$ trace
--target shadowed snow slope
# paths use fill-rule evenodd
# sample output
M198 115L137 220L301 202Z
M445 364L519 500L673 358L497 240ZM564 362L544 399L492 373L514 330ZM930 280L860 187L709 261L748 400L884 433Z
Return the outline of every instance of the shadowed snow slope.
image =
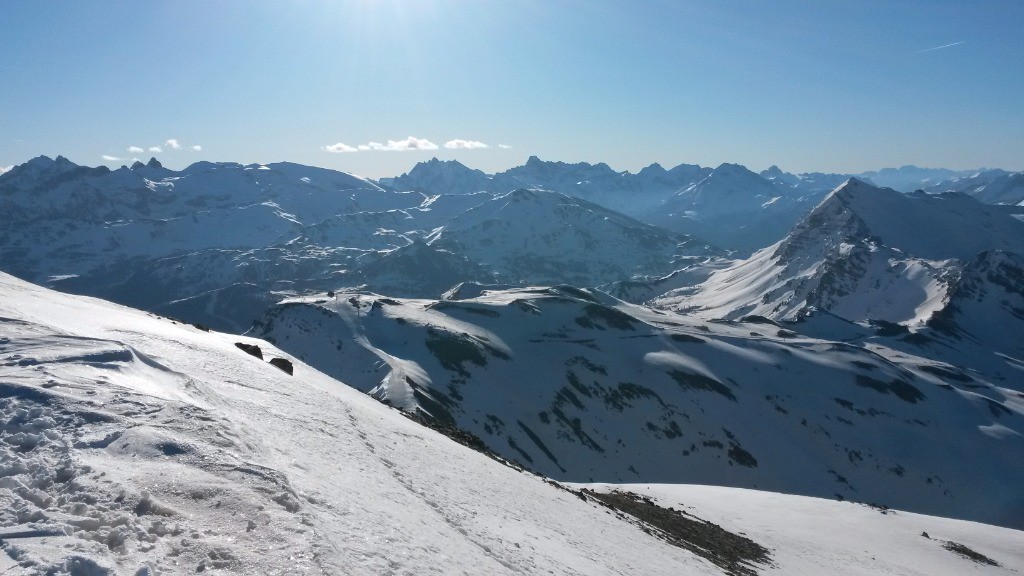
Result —
M1024 478L1024 462L1015 456L1024 450L1024 405L1014 383L964 371L874 340L863 346L805 337L761 317L744 322L711 322L622 303L602 293L565 287L466 292L467 299L438 301L397 299L366 294L337 294L335 298L294 298L272 308L258 326L259 334L339 379L388 403L473 433L494 451L552 477L571 481L674 482L730 485L878 503L909 510L1021 527L1024 503L1019 487Z

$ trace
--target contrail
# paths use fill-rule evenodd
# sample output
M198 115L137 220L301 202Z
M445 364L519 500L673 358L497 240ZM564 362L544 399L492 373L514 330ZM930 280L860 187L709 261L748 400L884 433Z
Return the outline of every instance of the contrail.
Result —
M929 48L921 50L913 53L918 54L933 51L951 47L963 44L967 41L959 41L950 44Z

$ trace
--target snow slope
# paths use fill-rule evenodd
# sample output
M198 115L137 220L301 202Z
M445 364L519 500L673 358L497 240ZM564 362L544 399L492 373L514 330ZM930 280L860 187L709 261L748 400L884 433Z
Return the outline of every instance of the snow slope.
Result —
M722 574L717 567L644 531L636 521L474 452L410 421L393 410L316 371L264 341L210 332L97 300L51 292L0 273L0 556L4 574L355 574ZM1021 531L900 513L881 516L858 505L720 488L625 486L646 493L759 540L771 547L772 565L754 567L760 572L790 574L816 566L829 573L853 573L852 564L877 574L961 574L981 566L935 545L942 538L956 541L1000 563L985 573L1014 573L1024 569ZM265 361L272 357L291 358L295 375L289 375ZM831 533L813 535L809 521L828 517ZM236 348L238 341L262 348L262 361ZM928 530L933 540L910 538L917 530Z
M806 337L764 319L714 323L622 303L599 292L566 287L465 291L457 300L406 300L363 293L289 299L271 309L257 326L259 334L329 374L388 403L475 434L492 450L552 477L573 481L702 483L735 486L877 503L921 512L1021 527L1024 505L1018 486L1024 476L1024 464L1015 457L1024 447L1024 405L1019 387L874 341L868 346Z
M0 449L0 535L4 552L28 573L125 574L230 573L292 574L297 573L395 574L456 573L520 574L547 571L558 574L717 573L707 562L655 539L533 476L522 474L425 429L391 409L295 361L293 377L233 346L237 340L261 346L265 357L289 357L265 342L203 331L104 302L52 293L2 275L0 395L2 422Z
M883 574L928 575L958 571L962 574L997 573L1013 565L1009 563L1000 568L972 561L945 548L950 543L972 542L970 548L992 560L1016 558L1021 549L1020 533L1012 530L994 531L986 526L861 505L723 487L661 484L657 485L630 485L625 487L664 505L697 514L731 531L743 533L773 550L776 566L764 572L799 576L818 576L824 574L841 574L851 576L873 576ZM623 488L617 485L589 486L589 488L607 491ZM786 522L787 528L779 530L779 522Z

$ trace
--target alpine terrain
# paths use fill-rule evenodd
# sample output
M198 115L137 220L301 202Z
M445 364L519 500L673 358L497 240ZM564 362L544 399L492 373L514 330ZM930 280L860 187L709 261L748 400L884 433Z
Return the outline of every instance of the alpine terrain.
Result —
M1024 344L1024 211L1015 195L1020 174L995 170L887 169L859 175L750 170L738 164L649 166L634 174L599 164L541 161L490 174L451 160L421 162L399 177L376 179L291 163L251 164L201 162L173 171L154 159L113 170L39 156L0 175L0 574L318 573L385 574L911 574L1016 573L1024 569Z

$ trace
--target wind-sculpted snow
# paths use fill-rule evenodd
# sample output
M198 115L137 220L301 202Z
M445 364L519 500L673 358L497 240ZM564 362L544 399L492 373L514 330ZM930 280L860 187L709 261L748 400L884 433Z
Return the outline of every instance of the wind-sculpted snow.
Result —
M600 292L564 287L467 292L468 299L409 300L365 294L338 294L333 298L297 298L269 310L257 332L298 356L390 404L477 435L491 450L552 477L575 481L700 483L754 488L852 500L1020 527L1024 503L1016 486L1024 477L1024 464L1014 457L1024 448L1024 404L1019 393L991 379L875 341L858 345L801 336L801 325L779 324L760 316L740 322L710 322L622 303ZM370 373L367 353L377 357Z

